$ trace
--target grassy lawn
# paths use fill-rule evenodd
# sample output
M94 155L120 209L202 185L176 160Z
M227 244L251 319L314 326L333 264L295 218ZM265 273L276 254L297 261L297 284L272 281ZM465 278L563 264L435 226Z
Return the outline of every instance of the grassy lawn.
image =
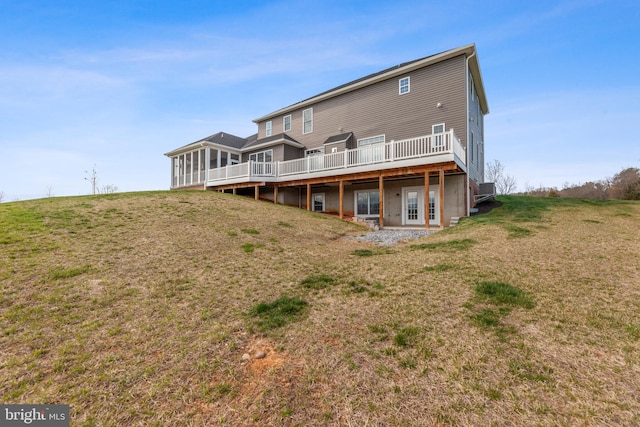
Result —
M640 425L640 203L504 197L502 207L482 216L464 219L454 228L389 249L345 238L365 231L354 224L296 209L213 192L155 192L50 199L0 204L0 393L3 403L70 403L73 426L110 425L373 425L396 426L451 425Z

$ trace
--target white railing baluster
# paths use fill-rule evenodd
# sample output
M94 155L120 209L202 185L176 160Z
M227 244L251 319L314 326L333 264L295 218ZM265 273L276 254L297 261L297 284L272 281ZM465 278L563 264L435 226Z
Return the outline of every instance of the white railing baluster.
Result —
M440 134L422 136L400 140L392 140L386 143L369 145L352 149L346 149L342 152L331 153L278 162L258 162L251 160L247 162L223 167L207 169L205 177L207 182L214 182L246 177L250 178L262 176L276 177L275 178L319 172L340 168L349 168L384 162L391 162L449 153L457 155L458 161L465 162L465 150L460 141L455 135L454 130L450 130ZM175 178L177 185L185 185L194 180L193 174L185 174Z

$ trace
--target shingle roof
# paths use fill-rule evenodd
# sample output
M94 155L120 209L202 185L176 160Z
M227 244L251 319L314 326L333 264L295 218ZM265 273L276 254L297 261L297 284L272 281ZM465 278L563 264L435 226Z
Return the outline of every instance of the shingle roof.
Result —
M205 141L234 148L239 149L243 147L247 143L247 139L243 138L227 133L219 132L215 134L205 138L199 141Z
M347 141L353 136L353 132L348 132L343 134L335 135L330 137L325 140L324 144L328 144Z
M277 141L279 142L290 143L291 145L302 146L299 142L284 133L280 133L272 136L259 139L256 139L252 141L248 141L242 148L246 150L252 147L257 146L267 145L271 142Z
M481 105L485 114L489 112L484 95L484 89L481 78L474 44L448 50L435 54L399 64L357 79L312 96L253 120L256 123L281 115L298 108L311 105L321 100L330 98L385 79L393 77L416 68L420 68L426 66L460 55L466 55L469 59L473 58L471 65L471 69L479 94L481 94Z

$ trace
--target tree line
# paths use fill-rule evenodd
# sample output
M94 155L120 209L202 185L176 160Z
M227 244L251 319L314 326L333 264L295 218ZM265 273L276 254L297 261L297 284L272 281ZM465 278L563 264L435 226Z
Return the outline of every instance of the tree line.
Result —
M635 167L625 168L611 177L595 181L591 181L581 184L573 184L565 183L562 188L542 186L535 188L527 184L523 192L516 193L517 183L514 177L506 173L503 165L497 159L486 164L485 171L485 182L494 182L497 194L518 194L545 197L583 198L594 199L640 200L640 169Z
M587 182L582 184L573 184L565 183L561 189L554 187L543 187L535 188L527 186L523 194L536 196L599 199L604 200L610 199L625 200L640 200L640 168L628 167L615 174L614 176L600 180Z

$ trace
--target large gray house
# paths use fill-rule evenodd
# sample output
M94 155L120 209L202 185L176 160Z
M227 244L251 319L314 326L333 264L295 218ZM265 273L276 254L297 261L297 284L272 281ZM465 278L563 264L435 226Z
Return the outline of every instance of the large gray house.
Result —
M471 44L395 66L337 87L256 119L257 134L244 138L221 132L166 153L171 160L171 189L194 188L226 191L316 211L378 220L381 226L418 226L442 228L449 225L451 218L468 215L483 182L484 172L484 115L489 112L475 46Z

